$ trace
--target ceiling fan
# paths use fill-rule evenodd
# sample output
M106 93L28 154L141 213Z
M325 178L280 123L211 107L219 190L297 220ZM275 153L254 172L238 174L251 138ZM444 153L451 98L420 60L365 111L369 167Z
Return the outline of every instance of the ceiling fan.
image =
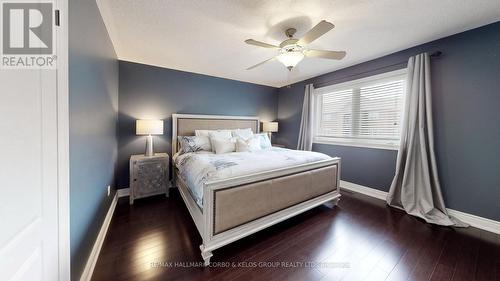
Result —
M290 28L285 31L285 33L288 38L278 46L251 39L245 40L245 43L261 47L275 49L279 49L279 54L271 58L250 67L246 69L249 70L255 68L265 63L276 59L282 63L290 71L305 57L315 57L328 59L341 60L346 56L346 51L332 51L308 49L304 47L334 28L333 24L324 20L323 20L310 30L300 39L292 38L296 32L296 28Z

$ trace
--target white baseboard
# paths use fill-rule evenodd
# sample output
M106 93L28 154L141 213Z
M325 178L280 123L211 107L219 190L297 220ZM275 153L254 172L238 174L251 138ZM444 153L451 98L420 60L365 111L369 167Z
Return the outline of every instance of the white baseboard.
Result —
M385 201L388 193L386 192L364 186L349 182L340 180L341 189L343 189L348 190L354 192L359 193Z
M122 188L117 190L118 198L125 197L126 197L130 196L130 188ZM172 184L170 184L168 188L173 188Z
M459 211L452 209L447 208L449 215L453 216L462 221L474 227L487 231L495 233L500 234L500 222L470 214ZM341 189L343 189L362 194L385 201L388 193L387 192L368 187L345 181L341 181Z
M108 211L102 225L91 252L87 260L87 262L83 272L81 276L80 281L90 281L101 249L105 238L115 210L119 195L117 190L114 196Z
M500 234L500 222L466 213L452 209L447 208L449 215L453 216L462 221L474 227L495 233Z
M118 198L125 197L126 197L130 195L130 188L124 188L120 189L117 189L117 192Z

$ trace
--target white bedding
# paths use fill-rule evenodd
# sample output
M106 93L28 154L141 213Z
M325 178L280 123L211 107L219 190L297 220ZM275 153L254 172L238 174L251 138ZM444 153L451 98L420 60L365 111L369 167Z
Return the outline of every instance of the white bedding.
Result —
M174 162L179 171L179 175L187 185L197 204L202 208L203 204L203 186L205 182L218 179L223 179L256 173L308 163L329 159L329 156L321 153L295 150L273 147L274 148L265 149L252 152L238 152L222 154L216 154L204 151L186 153L178 156L174 157Z

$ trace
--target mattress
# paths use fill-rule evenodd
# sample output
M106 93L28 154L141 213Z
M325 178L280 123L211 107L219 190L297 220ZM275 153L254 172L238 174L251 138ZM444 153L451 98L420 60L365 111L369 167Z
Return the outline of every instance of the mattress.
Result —
M274 147L253 152L238 152L222 154L216 154L204 151L200 152L187 153L174 157L174 162L178 170L178 174L186 184L192 196L201 209L203 206L203 187L205 182L242 176L277 169L290 167L302 164L305 164L332 158L327 155L316 152L293 150Z

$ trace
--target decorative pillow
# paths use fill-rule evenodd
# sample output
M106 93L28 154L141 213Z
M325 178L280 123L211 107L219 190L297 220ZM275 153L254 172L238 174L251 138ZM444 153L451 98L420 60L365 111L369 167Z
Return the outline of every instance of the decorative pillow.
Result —
M233 137L237 137L243 139L243 140L247 140L253 137L253 132L251 128L248 128L244 129L238 129L232 130L232 135Z
M261 149L267 149L272 147L272 146L271 142L267 133L260 133L258 134L254 134L259 137L260 137L260 145Z
M212 151L215 152L215 149L212 140L216 138L219 139L231 139L232 137L231 131L229 130L224 130L216 131L218 130L208 131L208 136L210 140L212 147Z
M234 152L236 151L236 139L234 138L211 138L212 146L213 150L216 154L220 154Z
M247 140L245 140L241 138L237 138L236 143L236 152L251 152L259 150L261 150L261 145L260 138L258 135Z
M210 140L208 137L204 136L178 136L179 145L180 145L179 153L182 154L190 152L203 151L211 151L212 147L211 146Z

